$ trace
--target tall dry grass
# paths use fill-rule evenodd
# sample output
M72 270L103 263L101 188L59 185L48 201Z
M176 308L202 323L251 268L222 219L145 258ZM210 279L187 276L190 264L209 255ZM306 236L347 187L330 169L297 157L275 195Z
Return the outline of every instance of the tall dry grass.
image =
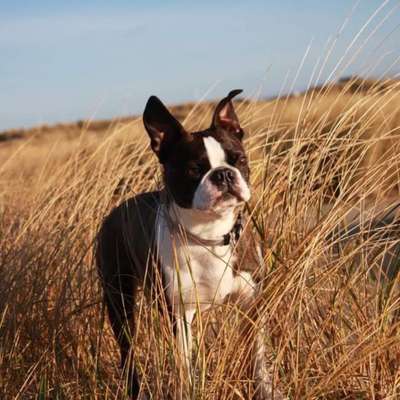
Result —
M393 80L383 90L371 85L367 90L354 88L353 82L330 86L298 96L266 102L243 102L236 105L247 134L246 144L251 160L253 196L249 209L254 231L263 246L266 263L261 293L256 303L266 317L269 360L278 387L292 399L348 399L398 398L400 394L400 355L397 256L400 236L395 210L390 210L399 198L400 96L399 83ZM139 120L113 125L102 134L92 135L84 125L78 137L56 136L2 144L0 175L0 398L124 399L124 379L118 367L118 351L103 309L99 284L93 258L93 243L100 223L109 210L125 198L159 186L159 173L155 158L149 152L147 138ZM195 324L194 384L190 392L193 399L246 399L251 397L252 385L244 366L250 346L249 339L240 335L234 306L226 305L198 318ZM157 313L153 305L141 298L137 305L139 318L135 358L145 387L150 389L155 399L178 393L182 385L179 364L167 321ZM202 106L191 113L184 123L189 129L199 129L209 122L210 106Z

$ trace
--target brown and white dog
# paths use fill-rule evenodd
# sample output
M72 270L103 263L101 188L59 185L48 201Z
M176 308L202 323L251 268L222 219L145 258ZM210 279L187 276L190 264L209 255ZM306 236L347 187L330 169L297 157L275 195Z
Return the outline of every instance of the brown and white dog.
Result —
M241 231L240 209L250 197L248 161L242 143L243 133L231 100L242 90L234 90L216 106L210 128L203 131L188 133L155 95L149 98L143 116L144 125L151 139L151 147L162 165L165 190L141 194L128 200L113 210L103 223L98 237L97 260L111 326L119 344L121 353L121 366L129 368L129 390L132 397L138 398L140 384L130 356L130 347L135 329L133 315L137 286L148 287L154 286L156 272L161 276L162 286L174 325L174 330L180 350L189 368L191 355L191 323L196 313L234 297L238 298L243 307L250 304L256 293L256 285L250 273L235 268L243 255L238 253L239 246L237 242ZM261 329L255 340L253 355L257 399L272 399L273 388L264 363L265 351ZM280 397L276 390L274 398ZM259 266L260 258L255 257Z

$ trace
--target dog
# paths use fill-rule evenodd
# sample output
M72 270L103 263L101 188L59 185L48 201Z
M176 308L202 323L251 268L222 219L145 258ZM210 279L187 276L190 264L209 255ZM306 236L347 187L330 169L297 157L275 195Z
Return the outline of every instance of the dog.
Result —
M137 195L118 206L105 218L98 234L97 251L97 261L110 323L119 345L121 356L121 367L129 368L128 389L132 398L137 398L140 391L140 382L132 359L130 349L135 328L134 315L135 295L139 286L146 288L153 287L158 273L161 278L161 284L173 324L178 347L188 369L190 365L192 343L190 327L196 312L206 310L214 304L219 304L236 297L243 309L253 301L257 293L257 285L250 272L237 269L238 261L247 253L257 254L253 258L259 268L262 261L257 246L248 245L242 254L239 250L243 235L242 208L251 196L249 180L250 174L248 159L243 146L244 133L231 100L243 91L233 90L219 102L214 111L210 127L202 131L189 133L156 96L151 96L146 105L143 116L143 122L150 139L151 147L163 169L164 189ZM273 386L264 362L265 352L262 327L255 337L252 355L256 386L255 391L257 399L282 398Z

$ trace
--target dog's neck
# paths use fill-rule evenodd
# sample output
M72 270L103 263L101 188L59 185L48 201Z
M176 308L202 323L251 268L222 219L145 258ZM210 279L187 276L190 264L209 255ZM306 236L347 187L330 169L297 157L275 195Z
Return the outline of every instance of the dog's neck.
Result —
M237 215L234 208L230 207L221 212L209 212L193 209L188 209L180 207L173 201L171 201L168 208L168 212L170 217L175 223L179 224L188 232L202 239L211 240L220 240L225 235L231 231L236 221Z

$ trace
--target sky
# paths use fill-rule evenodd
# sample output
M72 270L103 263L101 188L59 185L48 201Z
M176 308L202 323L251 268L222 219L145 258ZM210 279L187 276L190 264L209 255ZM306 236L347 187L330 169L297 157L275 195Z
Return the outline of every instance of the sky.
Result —
M94 118L109 118L141 114L148 96L155 94L168 104L219 98L235 87L243 89L246 97L271 97L281 93L304 90L311 85L353 74L378 77L400 74L400 1L350 0L323 1L319 0L239 1L155 1L116 0L112 1L0 0L0 130Z

